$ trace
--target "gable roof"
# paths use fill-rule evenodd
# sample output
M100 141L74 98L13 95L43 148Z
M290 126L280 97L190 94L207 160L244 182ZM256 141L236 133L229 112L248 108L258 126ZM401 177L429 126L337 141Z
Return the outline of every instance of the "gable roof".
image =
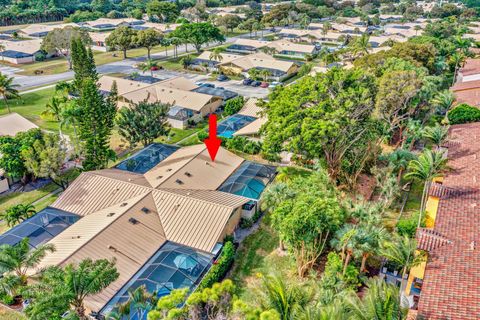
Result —
M25 53L31 55L35 54L37 52L41 49L42 40L40 39L30 39L32 40L12 41L0 41L0 44L4 45L5 49L5 51L13 51Z
M427 236L424 231L419 230L419 242L425 249L429 249L429 258L426 267L418 309L418 315L430 319L454 319L471 320L480 318L480 278L478 274L480 267L480 251L478 247L480 239L480 192L479 183L480 161L477 155L480 153L480 122L461 125L454 125L450 127L448 149L448 165L450 169L445 176L442 183L447 188L454 191L441 195L433 229ZM421 239L422 237L430 238L429 242Z
M254 98L250 98L244 105L240 111L239 110L238 114L249 116L252 116L258 118L259 118L261 113L264 110L257 105L258 99Z
M295 63L290 61L285 61L277 59L265 53L260 52L244 56L242 56L234 60L229 61L220 63L219 65L228 65L232 64L240 68L245 71L254 68L259 68L277 70L281 71L285 73L293 67L295 66Z
M114 82L116 82L119 96L123 94L143 88L150 86L151 85L145 83L122 78L115 77L104 75L98 80L99 89L106 92L110 92L111 89Z
M4 116L0 116L0 136L14 136L20 132L25 132L31 129L35 129L39 127L20 115L16 113L11 113Z

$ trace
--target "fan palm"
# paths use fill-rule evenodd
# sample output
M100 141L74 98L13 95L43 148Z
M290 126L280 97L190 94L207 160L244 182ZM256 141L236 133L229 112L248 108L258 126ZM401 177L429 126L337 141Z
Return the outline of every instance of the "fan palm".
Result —
M306 306L309 301L310 295L304 290L300 290L297 286L292 284L287 285L281 277L277 276L263 276L261 299L260 303L265 310L275 310L280 316L280 320L286 320L295 319L295 315L304 307Z
M222 52L221 48L216 48L210 53L209 57L210 61L214 61L213 60L220 62L223 60Z
M262 69L259 74L263 79L266 82L271 75L272 74L271 71L270 71L266 69Z
M8 103L8 99L21 97L20 96L18 90L16 89L19 85L13 83L13 77L9 77L5 75L0 72L0 95L3 99L7 108L9 113L11 113L11 111L10 107Z
M134 290L128 293L129 298L127 302L130 305L129 309L134 311L138 317L138 319L144 319L145 314L149 308L156 303L156 298L155 294L149 293L144 285L138 287Z
M422 195L418 226L420 225L425 208L425 205L429 190L431 180L437 177L440 177L447 167L447 159L442 151L432 151L429 149L425 149L418 159L410 161L407 174L404 176L408 179L417 180L423 182L424 186Z
M396 286L385 283L384 279L376 278L371 278L367 280L367 287L361 300L357 294L352 292L345 300L348 311L348 319L357 320L403 320L407 311L401 307L399 298L400 296L399 290Z
M436 126L425 128L423 132L424 138L426 138L430 140L437 148L438 149L443 142L447 137L449 129L449 127L447 126L442 126L438 124L434 125Z
M8 226L11 227L27 219L36 213L35 207L30 204L19 204L10 207L1 214L0 215L0 219L6 221Z
M139 63L139 67L142 71L144 73L148 71L150 71L152 78L153 76L153 72L155 68L158 68L158 62L150 59L145 62L140 64Z
M13 246L4 244L0 246L0 273L13 272L19 277L22 284L27 284L27 276L26 276L28 269L35 268L46 255L50 252L54 252L56 248L51 244L46 244L38 246L34 249L30 249L29 238L23 238L19 243Z
M445 114L450 108L454 102L455 101L455 97L453 93L449 90L445 90L437 94L432 100L432 104L437 108L437 112L441 114Z
M294 194L287 184L283 183L275 183L268 186L261 196L261 209L264 211L271 212L275 210L282 202L288 199L293 198Z

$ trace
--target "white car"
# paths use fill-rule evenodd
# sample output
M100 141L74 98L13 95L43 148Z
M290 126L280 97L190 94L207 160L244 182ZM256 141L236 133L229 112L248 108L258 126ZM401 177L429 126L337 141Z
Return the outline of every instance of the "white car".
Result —
M271 82L269 86L267 87L272 89L274 88L283 84L280 82L278 82L274 81L276 82Z

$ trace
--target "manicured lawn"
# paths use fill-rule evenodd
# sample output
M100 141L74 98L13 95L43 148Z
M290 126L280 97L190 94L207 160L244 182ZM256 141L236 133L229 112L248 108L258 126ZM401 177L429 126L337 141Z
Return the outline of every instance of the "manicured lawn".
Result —
M200 130L201 128L180 129L176 128L171 128L169 137L162 137L156 140L156 142L174 144L191 135L192 135Z
M58 131L60 124L52 119L46 119L41 117L41 113L45 111L45 107L49 100L53 95L55 91L54 87L45 89L29 93L22 95L19 99L9 100L9 104L11 111L19 114L36 124L43 129L53 131ZM9 113L3 100L0 103L0 116Z
M200 140L199 140L197 135L194 135L186 139L180 143L178 144L181 146L189 146L202 143L201 142Z
M48 59L45 61L32 63L19 66L15 65L14 67L18 67L24 70L18 74L25 75L35 75L35 71L43 71L42 75L48 75L62 73L68 71L68 64L66 59L62 57ZM96 65L102 65L108 63L115 62L123 60L123 53L120 51L116 51L104 52L94 51L94 56ZM147 55L147 50L144 48L135 48L137 49L132 49L127 52L127 58L133 58ZM158 53L164 51L165 47L158 46L151 49L151 54ZM1 62L6 65L9 63ZM168 46L167 50L171 48Z
M407 201L404 208L404 213L403 215L404 217L413 212L418 212L420 209L421 200L423 188L423 183L416 181L415 180L412 184L410 192L409 192Z

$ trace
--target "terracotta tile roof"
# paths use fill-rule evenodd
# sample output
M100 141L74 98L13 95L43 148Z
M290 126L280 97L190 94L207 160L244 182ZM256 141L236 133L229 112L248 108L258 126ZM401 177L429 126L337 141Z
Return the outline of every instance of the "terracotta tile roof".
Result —
M467 59L464 66L458 71L464 76L472 75L480 73L480 59Z
M472 124L456 125L451 127L449 135L452 142L448 144L449 148L448 153L450 170L446 175L443 181L443 187L456 191L445 197L441 197L433 230L427 231L421 228L417 234L420 248L429 249L429 260L427 264L418 310L418 315L430 320L467 320L480 319L480 246L480 190L479 186L480 178L480 160L476 158L480 155L480 123L470 123Z
M453 92L463 91L464 90L479 89L480 87L480 80L473 80L475 81L458 82L454 84L455 85L450 88Z

